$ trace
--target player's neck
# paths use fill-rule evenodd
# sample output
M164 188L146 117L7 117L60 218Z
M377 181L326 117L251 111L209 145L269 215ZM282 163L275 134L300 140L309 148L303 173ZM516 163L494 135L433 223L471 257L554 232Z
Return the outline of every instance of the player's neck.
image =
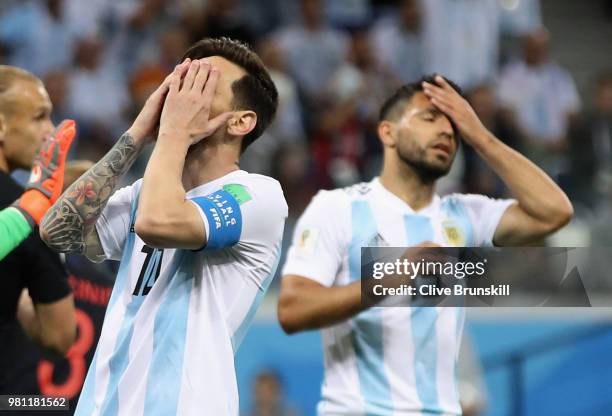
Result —
M399 165L389 164L385 164L382 171L379 179L381 184L389 191L405 202L415 211L425 208L431 203L435 192L435 182L430 183L424 182L414 169L404 164Z
M200 143L188 152L183 170L182 181L186 191L190 190L198 186L224 176L229 173L239 169L238 162L238 156L234 145L219 143L210 144L204 143Z

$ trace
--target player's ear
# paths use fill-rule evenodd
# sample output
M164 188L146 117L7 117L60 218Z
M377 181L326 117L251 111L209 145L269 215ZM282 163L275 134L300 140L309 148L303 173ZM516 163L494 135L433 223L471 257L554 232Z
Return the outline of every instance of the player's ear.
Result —
M387 120L382 120L378 125L377 131L380 140L385 147L394 147L396 143L395 124Z
M244 136L251 132L255 128L257 121L257 114L253 111L248 110L246 111L236 111L230 119L227 124L228 128L227 130L230 135L235 136Z

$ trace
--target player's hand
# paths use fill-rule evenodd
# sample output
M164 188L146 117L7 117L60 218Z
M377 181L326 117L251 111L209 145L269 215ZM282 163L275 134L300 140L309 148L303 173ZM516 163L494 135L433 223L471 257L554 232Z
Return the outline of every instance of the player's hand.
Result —
M161 112L169 89L171 78L174 73L168 75L156 90L149 96L140 112L134 121L128 132L136 141L144 140L153 138L155 131L159 125ZM177 66L183 75L189 67L190 60L186 59L184 62Z
M186 74L182 78L182 67L177 67L171 75L169 90L161 113L159 137L170 137L174 140L187 140L188 144L192 145L211 135L221 127L225 125L232 116L232 112L226 112L211 118L211 109L220 74L218 69L203 60L195 60L190 63Z
M487 130L482 123L469 103L456 91L449 85L443 77L437 75L435 78L436 84L423 82L424 92L431 101L433 105L448 116L454 123L457 127L462 138L470 145L477 145L481 138L486 137Z
M370 306L374 306L385 299L389 295L374 295L374 286L382 284L386 289L397 289L409 286L415 286L415 280L417 276L401 273L397 274L394 272L384 276L383 280L379 280L372 278L362 280L362 301ZM417 245L407 248L401 256L396 259L402 264L406 261L412 263L429 262L438 261L440 257L440 250L436 250L442 246L428 240L424 241Z
M64 120L56 129L53 135L43 142L40 152L34 161L30 177L26 190L14 205L24 214L29 221L38 224L46 212L55 202L62 192L63 188L66 159L70 146L76 135L76 123L72 120Z
M441 247L440 245L431 241L427 240L422 242L416 246L410 247L406 250L401 258L402 261L406 260L410 262L418 262L422 260L431 262L439 260L441 256L441 252L437 249Z

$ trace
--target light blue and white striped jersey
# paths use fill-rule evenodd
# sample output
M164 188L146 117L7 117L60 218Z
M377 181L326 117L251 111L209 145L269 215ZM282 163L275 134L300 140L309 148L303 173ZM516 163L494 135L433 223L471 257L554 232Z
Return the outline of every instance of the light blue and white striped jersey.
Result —
M133 231L141 180L116 192L109 201L96 225L106 257L121 262L106 314L100 338L75 414L79 416L102 415L238 415L238 396L234 365L234 355L277 268L287 207L279 182L270 178L241 171L235 171L187 192L187 199L209 201L199 205L210 242L213 238L211 228L220 227L205 211L218 209L215 214L224 214L229 210L222 199L228 197L237 209L230 221L242 224L235 244L216 250L153 249L147 246Z
M322 330L325 374L318 411L319 415L411 416L424 414L461 415L456 385L456 364L464 320L463 308L415 307L373 307L344 322ZM417 212L381 185L377 178L370 182L331 191L321 191L315 196L297 224L292 244L282 274L308 277L327 287L344 285L360 279L361 246L413 246L428 240L443 246L473 246L490 245L495 230L503 213L514 200L494 200L483 196L455 194L441 198L436 195L429 206Z

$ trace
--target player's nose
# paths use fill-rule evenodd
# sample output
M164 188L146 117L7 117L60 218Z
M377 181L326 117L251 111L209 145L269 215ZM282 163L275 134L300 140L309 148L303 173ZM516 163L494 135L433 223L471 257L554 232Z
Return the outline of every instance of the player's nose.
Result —
M437 133L437 139L443 139L451 148L451 154L456 148L455 131L452 125L449 120L445 120L440 122L439 129Z
M454 132L453 127L450 121L447 117L439 117L437 121L438 126L440 135L445 135L451 137L451 139L454 134Z

